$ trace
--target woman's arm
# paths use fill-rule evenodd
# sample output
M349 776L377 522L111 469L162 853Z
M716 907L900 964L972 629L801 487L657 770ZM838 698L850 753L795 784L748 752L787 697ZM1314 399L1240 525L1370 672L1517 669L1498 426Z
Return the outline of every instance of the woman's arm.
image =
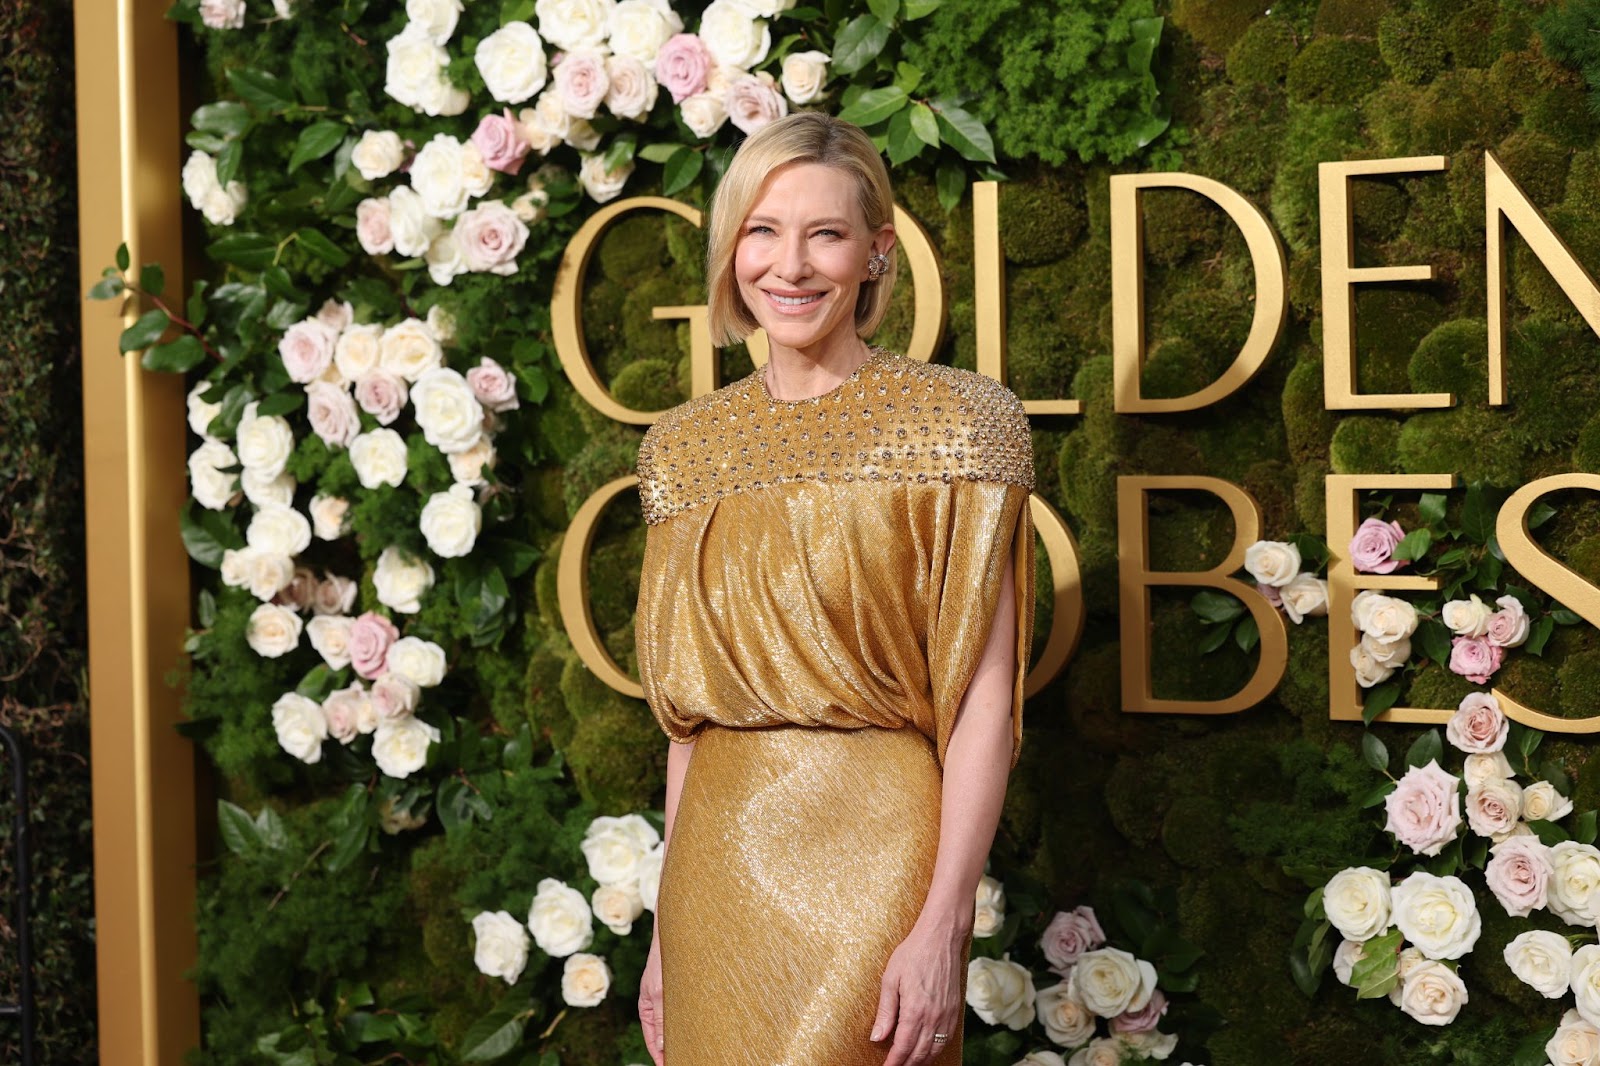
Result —
M652 940L645 969L640 981L639 1014L648 1050L655 1066L663 1066L664 1049L663 1000L659 922L652 922ZM663 856L669 844L677 806L687 768L693 753L694 742L680 743L669 741L663 844Z
M665 823L663 838L664 851L670 844L670 838L678 802L687 768L692 754L695 742L679 743L669 741L667 764L666 794L664 811Z
M884 1066L920 1066L944 1047L931 1041L934 1032L952 1033L962 1010L960 960L974 921L976 889L997 828L1013 754L1011 713L1016 665L1016 603L1013 560L1006 559L999 597L986 645L957 712L944 762L939 846L929 891L917 922L886 968L872 1040L895 1039Z

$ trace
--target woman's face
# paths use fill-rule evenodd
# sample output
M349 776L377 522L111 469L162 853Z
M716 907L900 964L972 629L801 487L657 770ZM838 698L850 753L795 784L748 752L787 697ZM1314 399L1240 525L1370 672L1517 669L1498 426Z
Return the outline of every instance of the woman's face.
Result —
M859 289L867 280L867 262L873 251L888 252L893 244L892 224L870 231L860 205L855 180L846 170L813 163L793 163L778 168L767 178L742 227L735 250L735 274L742 298L773 343L793 349L805 349L855 336L854 316Z

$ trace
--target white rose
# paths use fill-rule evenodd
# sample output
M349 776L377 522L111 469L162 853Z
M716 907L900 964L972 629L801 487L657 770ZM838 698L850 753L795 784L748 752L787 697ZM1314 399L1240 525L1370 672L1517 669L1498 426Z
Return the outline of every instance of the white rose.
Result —
M1380 934L1389 927L1391 904L1390 880L1386 873L1366 866L1346 869L1334 875L1326 885L1323 896L1324 910L1330 922L1348 941L1365 941Z
M441 683L446 671L446 656L442 647L434 642L411 636L403 637L391 644L386 654L385 665L388 671L408 679L420 687L434 687Z
M258 508L291 507L297 483L286 471L273 476L264 476L259 468L246 468L239 473L239 487L252 505Z
M207 440L190 455L188 465L191 484L191 493L202 506L214 510L223 510L234 496L236 476L232 473L225 473L223 469L237 465L237 458L227 445L217 440Z
M358 204L356 214L356 234L360 245L366 254L374 256L387 254L395 250L391 203L388 197L366 198Z
M605 997L610 987L611 975L603 957L579 951L567 957L564 964L561 986L563 999L567 1005L577 1007L590 1007L598 1005Z
M1123 1046L1116 1037L1100 1037L1092 1040L1089 1044L1075 1052L1068 1061L1068 1066L1120 1066L1123 1060Z
M1496 605L1501 609L1490 616L1485 635L1489 642L1504 647L1515 647L1525 643L1531 631L1531 622L1522 603L1513 596L1506 595L1496 598Z
M1350 658L1358 684L1364 688L1370 688L1388 679L1394 672L1394 668L1379 661L1374 655L1371 646L1365 637L1351 651ZM1385 649L1385 657L1388 657L1388 649Z
M1470 789L1477 787L1491 780L1510 778L1514 776L1514 771L1503 753L1498 751L1493 753L1478 753L1465 756L1463 767L1463 778Z
M313 764L321 760L321 742L327 738L326 722L321 704L291 691L279 697L272 707L272 720L278 741L284 750L307 764Z
M1012 1066L1067 1066L1066 1062L1058 1052L1041 1049L1030 1052Z
M262 477L272 478L281 473L294 449L293 433L287 421L279 415L257 417L258 402L253 401L245 406L236 436L236 451L240 462L245 468L257 470Z
M210 422L221 412L222 405L220 401L212 403L203 400L202 396L214 387L216 383L201 380L188 392L186 399L188 424L194 433L203 438L211 438L208 431Z
M1573 951L1571 943L1558 933L1545 930L1530 930L1517 935L1503 950L1504 961L1517 978L1547 998L1558 999L1564 996L1569 989L1572 971Z
M1333 957L1332 966L1337 980L1346 986L1350 985L1355 964L1365 958L1364 943L1346 939L1342 940Z
M489 200L462 214L452 234L468 270L506 276L514 275L518 271L517 257L524 249L529 233L526 223L501 200Z
M664 844L658 843L643 855L638 864L638 881L642 904L644 908L654 913L657 906L660 874L664 857Z
M1522 813L1522 788L1512 780L1500 779L1490 781L1468 791L1465 804L1470 828L1479 836L1501 838L1515 827Z
M310 500L309 508L315 536L324 540L338 540L343 534L350 501L340 497L317 495Z
M1328 582L1310 573L1300 573L1280 589L1280 598L1284 611L1294 623L1300 624L1306 617L1326 615L1328 608Z
M570 51L574 50L599 48L605 43L611 14L615 5L614 0L537 0L535 10L541 36L557 48Z
M649 822L635 815L621 817L601 816L591 821L580 847L586 859L589 874L602 885L637 883L640 877L640 865L645 855L660 842L660 835Z
M1474 593L1468 600L1453 600L1445 603L1441 611L1441 620L1454 634L1472 637L1482 637L1487 630L1488 619L1495 612Z
M424 33L437 45L444 45L453 33L463 8L462 0L406 0L405 8L409 24L417 26L419 32Z
M1540 820L1555 821L1571 813L1573 809L1573 803L1571 799L1560 794L1549 781L1538 781L1528 786L1522 793L1522 817L1530 821Z
M299 555L310 545L311 533L309 521L297 511L289 507L273 506L261 509L253 515L246 532L246 541L249 546L260 551L278 554Z
M975 958L969 961L966 1001L984 1022L993 1025L1003 1025L1014 1030L1024 1029L1034 1021L1036 993L1031 974L1026 968L1010 960L1008 955L1005 959Z
M633 161L624 162L612 170L606 170L603 154L583 154L579 177L579 182L587 193L598 203L604 203L614 199L620 194L627 179L634 170Z
M347 447L360 432L360 419L347 386L324 381L318 381L306 386L307 402L307 419L315 433L330 447Z
M399 613L417 613L420 609L420 596L432 587L435 577L434 568L425 560L409 561L398 547L392 545L382 550L373 575L374 588L380 603Z
M609 81L605 66L605 55L600 51L585 50L566 53L554 69L554 85L566 113L574 119L593 119L609 88Z
M466 451L447 455L453 478L456 482L472 487L484 486L487 482L483 472L484 468L493 469L496 463L496 451L489 439L485 437Z
M1005 919L1005 895L1003 885L998 879L988 875L982 875L975 894L975 915L973 935L980 938L994 935L1000 931Z
M386 177L398 170L404 160L404 146L398 134L394 131L367 130L353 148L350 160L364 179L370 181Z
M1258 583L1278 587L1286 586L1300 572L1301 556L1297 546L1287 542L1258 540L1247 547L1244 558L1244 567Z
M1177 1038L1175 1034L1165 1034L1153 1031L1118 1033L1112 1038L1123 1048L1140 1057L1158 1061L1166 1060L1176 1048Z
M686 126L700 139L708 139L726 123L728 117L723 94L707 91L685 98L680 105L681 116Z
M181 182L183 190L196 210L200 210L200 204L210 192L219 187L215 159L204 151L195 150L187 157L181 172Z
M420 149L413 161L409 173L412 188L420 198L422 206L430 215L442 219L453 219L467 207L469 194L464 178L463 144L452 136L440 132Z
M1079 1001L1073 997L1067 980L1036 991L1036 1011L1049 1039L1060 1046L1072 1048L1083 1044L1096 1034L1096 1017Z
M1591 1066L1600 1061L1600 1029L1583 1018L1576 1010L1568 1009L1564 1014L1555 1034L1546 1045L1545 1052L1552 1066Z
M381 720L396 720L411 716L420 702L421 691L419 686L408 678L392 672L386 672L375 680L370 691L371 702Z
M372 755L380 771L389 777L405 778L425 765L430 744L439 742L441 734L438 729L414 717L406 717L380 720L373 736Z
M823 94L827 79L827 68L831 60L827 53L813 50L791 53L785 57L782 66L781 82L785 93L794 104L803 104L813 102Z
M643 120L654 106L658 95L658 84L643 63L631 56L614 56L605 59L608 86L604 101L607 108L619 118Z
M378 324L351 325L341 333L334 347L334 362L340 373L345 379L354 382L379 365L384 327Z
M591 910L582 893L557 879L545 878L539 882L531 907L527 925L540 949L554 957L564 957L580 951L591 943L593 936Z
M1548 908L1569 925L1595 926L1600 916L1600 851L1593 846L1569 840L1552 845L1549 852L1553 872L1548 885Z
M443 362L443 350L438 340L424 322L415 318L408 318L384 332L381 339L379 364L381 368L410 382L415 382L424 374L441 366Z
M468 271L468 267L452 232L444 232L435 237L429 247L425 256L430 278L436 285L445 286L449 285L455 277Z
M538 34L528 22L509 22L479 42L474 54L475 62L490 94L497 101L516 104L530 99L546 84L547 76L546 58Z
M221 566L221 575L224 583L232 587L245 587L260 600L267 601L292 582L295 571L294 560L288 555L263 552L257 549L247 547L239 550L225 549Z
M797 0L733 0L737 5L752 17L765 18L772 18L795 7Z
M1455 971L1442 963L1430 961L1417 966L1405 979L1400 988L1399 1005L1404 1013L1423 1024L1437 1026L1447 1025L1454 1021L1463 1005L1468 1001L1467 988Z
M330 669L338 670L350 665L349 636L353 619L342 615L318 614L307 623L307 632L312 646L322 657Z
M388 223L394 250L400 254L409 257L423 256L442 229L440 220L431 214L417 192L411 186L398 186L388 195L389 211Z
M1156 985L1157 978L1153 965L1119 949L1107 947L1082 953L1068 977L1072 994L1097 1016L1111 1018L1128 1011L1138 1011L1146 1005Z
M405 442L397 432L385 427L358 435L350 446L349 451L352 464L363 487L372 490L383 484L398 486L403 482L407 471L407 455Z
M545 155L563 143L572 120L566 111L559 93L553 89L544 90L532 108L523 108L518 114L518 122L522 137L533 150Z
M440 70L450 62L447 52L430 37L425 24L410 20L400 34L386 41L385 93L400 103L421 111L425 101L434 102L442 75Z
M529 937L521 923L506 911L478 913L472 921L475 938L474 962L479 971L487 976L503 978L508 984L515 984L526 966L529 950Z
M614 54L629 57L645 64L653 64L662 45L670 38L684 29L683 21L666 0L620 0L609 15L609 47Z
M1429 959L1458 959L1470 951L1481 933L1481 921L1471 890L1455 876L1440 877L1418 870L1392 888L1392 922L1418 950Z
M466 451L475 445L481 436L484 412L466 379L456 371L445 367L437 367L422 374L410 392L417 424L421 427L428 442L447 454Z
M643 914L642 901L636 883L628 883L598 886L591 897L591 905L595 916L615 934L625 936L631 932L633 922Z
M766 22L753 18L734 0L715 0L704 9L698 33L716 63L748 70L766 58L771 46L770 30Z
M244 26L246 10L245 0L199 0L199 11L202 21L209 29L238 29Z
M1577 1011L1583 1019L1593 1025L1600 1025L1600 945L1586 944L1574 951L1571 961L1570 982Z
M249 200L246 186L237 179L229 182L226 188L214 187L208 191L196 207L208 221L215 225L231 225Z
M260 656L270 658L280 657L296 649L303 627L302 619L292 607L271 603L263 603L256 607L248 620L246 632L247 643Z
M317 583L313 591L311 605L315 614L334 615L346 613L353 607L358 590L356 582L346 577L324 573L323 579Z
M1408 601L1386 596L1372 590L1364 590L1355 597L1352 606L1352 619L1356 626L1376 642L1388 644L1410 637L1417 627L1418 620L1415 609Z

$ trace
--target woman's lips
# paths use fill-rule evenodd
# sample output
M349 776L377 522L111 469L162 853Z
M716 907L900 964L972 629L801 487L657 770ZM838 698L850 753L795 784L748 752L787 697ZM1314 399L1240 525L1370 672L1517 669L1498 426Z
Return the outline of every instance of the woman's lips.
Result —
M787 314L803 314L820 302L824 294L820 292L797 291L790 293L782 293L771 290L763 290L769 305L780 313Z

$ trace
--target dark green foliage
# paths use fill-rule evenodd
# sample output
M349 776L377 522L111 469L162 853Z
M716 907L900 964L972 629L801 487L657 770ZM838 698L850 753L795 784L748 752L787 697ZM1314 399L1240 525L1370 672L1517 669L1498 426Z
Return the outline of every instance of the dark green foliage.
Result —
M1287 74L1297 48L1296 33L1287 20L1282 18L1261 18L1252 21L1235 43L1228 49L1226 67L1229 79L1237 83L1271 85L1283 80Z
M1357 103L1379 84L1385 73L1383 61L1376 45L1368 41L1341 37L1318 37L1306 45L1295 58L1288 71L1287 84L1289 99L1294 103L1350 106Z

